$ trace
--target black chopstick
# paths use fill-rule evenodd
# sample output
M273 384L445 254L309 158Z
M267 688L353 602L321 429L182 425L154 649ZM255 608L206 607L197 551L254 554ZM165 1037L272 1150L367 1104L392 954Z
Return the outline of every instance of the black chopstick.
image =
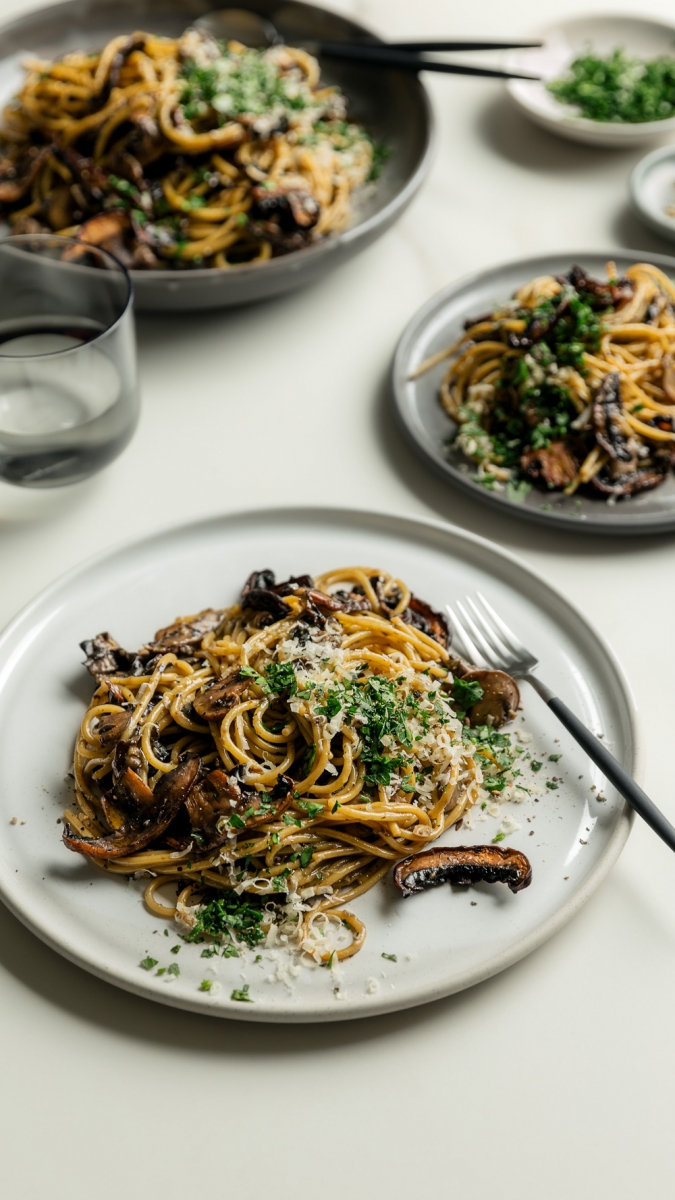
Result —
M417 72L424 70L442 73L504 79L515 79L538 80L538 76L516 72L503 71L480 67L473 67L427 59L413 53L390 49L386 46L369 46L344 43L317 42L313 51L322 56L362 62L369 62L375 65L394 66Z
M340 43L326 42L321 44L327 46L336 45L357 47L375 51L392 50L415 52L427 51L438 52L485 51L493 50L539 48L544 44L540 41L496 42L442 42L438 41L396 42L379 43L362 41L358 42L345 41Z

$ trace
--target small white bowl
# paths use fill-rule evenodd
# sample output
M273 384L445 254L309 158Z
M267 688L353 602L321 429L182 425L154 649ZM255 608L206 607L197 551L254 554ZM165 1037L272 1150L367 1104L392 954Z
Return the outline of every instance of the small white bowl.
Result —
M539 49L514 52L508 58L508 69L517 68L539 74L542 81L511 80L507 86L511 96L521 110L539 125L565 138L593 145L618 148L638 145L661 140L675 135L675 117L657 121L638 123L599 122L576 115L576 108L559 103L546 88L545 83L565 74L574 59L590 49L603 57L620 47L630 56L647 59L671 53L675 56L675 24L621 15L597 15L557 23L540 32L545 44Z
M633 205L638 215L649 227L670 240L675 241L675 215L669 216L666 211L668 207L675 207L675 146L671 145L657 149L646 156L635 167L630 180L630 192Z

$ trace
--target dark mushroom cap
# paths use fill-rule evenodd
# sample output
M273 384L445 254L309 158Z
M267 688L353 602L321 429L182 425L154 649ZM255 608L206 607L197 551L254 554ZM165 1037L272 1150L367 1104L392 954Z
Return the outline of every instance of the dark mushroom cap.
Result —
M294 785L289 777L282 775L270 794L261 792L239 780L236 770L229 774L217 768L193 789L186 803L192 835L203 853L210 852L226 842L230 836L271 821L278 820L290 804Z
M514 718L520 703L520 695L517 683L510 675L498 670L488 670L475 668L462 674L462 679L477 682L483 690L483 696L469 710L467 714L471 726L488 725L498 728Z
M628 463L634 461L634 451L628 445L628 437L625 430L625 417L621 392L621 379L618 372L612 372L605 377L594 399L592 414L593 426L598 444L607 452L612 459Z
M522 454L520 463L524 476L536 483L542 483L554 489L563 489L575 478L580 464L572 449L562 440L552 440L549 446L538 449L530 447Z
M529 861L523 853L513 849L490 845L479 846L433 847L403 859L394 867L393 881L404 897L447 883L456 886L468 886L479 882L507 884L511 891L515 893L529 886L532 878L532 869Z
M240 701L249 684L249 679L240 679L240 671L238 667L234 672L212 685L205 691L195 697L193 701L194 711L205 720L220 720L234 705Z
M165 831L187 799L199 773L201 763L199 758L189 758L163 777L153 792L147 789L151 797L144 808L142 821L136 820L125 825L123 829L99 838L80 837L66 822L63 837L64 844L70 849L100 860L107 861L135 853L147 846ZM127 795L131 794L139 803L146 795L129 776L136 774L128 767L122 774ZM145 785L138 779L141 788L145 790Z

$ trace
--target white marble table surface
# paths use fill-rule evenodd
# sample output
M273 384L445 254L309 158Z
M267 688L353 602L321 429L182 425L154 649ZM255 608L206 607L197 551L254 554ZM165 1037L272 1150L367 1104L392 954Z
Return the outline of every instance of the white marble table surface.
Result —
M467 1196L525 1200L670 1195L674 1107L675 859L639 822L615 870L581 914L554 940L502 976L446 1001L397 1015L330 1027L247 1027L154 1006L101 983L57 957L0 909L0 1187L7 1200L219 1196L284 1200L293 1196L354 1197ZM638 702L646 752L646 787L674 821L672 746L675 661L670 608L675 588L675 545L671 536L618 541L554 535L499 517L454 493L428 474L391 428L385 405L387 369L398 334L417 307L452 278L502 260L560 248L620 247L667 251L627 210L627 176L641 151L593 151L554 139L524 123L495 82L430 77L440 136L436 162L426 187L399 225L355 261L312 290L254 309L192 317L142 317L138 323L144 413L137 436L122 458L93 480L69 490L35 494L0 485L0 624L57 575L99 547L177 519L279 502L334 502L442 517L498 541L544 572L601 627L626 666ZM579 0L485 0L476 6L448 0L333 0L387 37L527 34L537 23L586 8ZM2 18L29 8L25 0L0 0ZM672 17L670 0L647 0L649 13ZM326 471L326 431L340 470ZM593 9L612 11L612 0L594 0Z

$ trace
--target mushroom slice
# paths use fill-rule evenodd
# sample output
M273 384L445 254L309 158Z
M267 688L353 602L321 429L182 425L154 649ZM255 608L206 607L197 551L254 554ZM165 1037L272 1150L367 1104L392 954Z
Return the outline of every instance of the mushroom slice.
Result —
M553 440L548 447L537 449L531 448L525 451L521 457L521 469L528 478L536 482L542 481L548 486L554 489L565 488L575 477L579 467L579 462L567 445L561 440Z
M525 855L517 850L490 845L479 846L433 847L403 859L396 865L393 875L394 883L405 897L445 883L457 886L468 886L479 882L507 884L511 891L515 893L529 886L532 878L531 864Z
M483 690L483 696L469 710L467 715L471 726L490 724L493 728L498 728L514 718L520 702L520 693L516 682L510 675L498 670L487 670L475 668L463 673L461 678L478 683Z
M216 629L222 620L223 611L208 608L204 610L187 620L179 620L167 627L158 630L148 648L155 653L162 653L173 652L179 654L191 653L195 647L200 645L206 633L211 632Z
M598 444L615 460L623 462L633 462L634 452L628 445L628 437L625 430L620 376L618 372L612 372L605 377L594 399L592 413L593 426Z
M236 771L228 774L217 768L193 789L186 803L192 834L203 852L211 851L245 829L250 829L267 822L277 820L289 806L294 782L289 777L281 776L271 794L260 792L254 788L241 782Z
M581 266L574 265L565 278L577 291L586 295L590 301L594 301L593 307L603 308L610 306L617 308L632 298L635 292L635 283L627 277L623 277L612 283L596 280L589 276Z
M200 770L200 758L189 758L163 777L151 794L152 800L145 807L142 826L135 822L135 827L130 829L125 828L99 838L82 838L66 823L63 836L64 844L73 851L83 853L95 859L107 861L135 853L149 845L165 831L189 796Z
M195 697L193 701L193 707L196 713L205 720L213 721L220 720L227 711L240 701L249 684L249 679L240 679L240 668L236 670L210 687L204 692Z
M603 470L591 480L593 488L605 495L619 497L633 495L652 489L663 483L669 473L669 469L653 466L637 469L611 478L608 473Z
M285 234L309 230L317 224L321 213L320 205L310 193L301 189L285 189L278 186L270 190L267 183L263 186L254 186L251 193L253 202L251 215L254 220L274 221Z
M19 201L28 191L35 179L45 159L52 149L51 145L40 147L33 146L23 155L16 160L4 157L0 161L0 203L9 204Z
M269 615L270 619L267 623L271 623L280 620L289 615L292 610L276 593L270 590L261 588L252 588L246 595L243 602L246 607L252 608L261 613Z
M95 731L103 748L110 748L118 743L131 719L131 714L126 711L104 713L99 719Z
M450 640L450 634L448 624L445 616L424 601L413 595L410 600L409 605L401 615L403 621L414 626L433 638L444 648L448 647Z
M122 648L108 632L103 632L90 639L83 641L80 645L86 656L84 664L87 668L90 674L97 678L118 674L129 674L130 669L134 656Z

